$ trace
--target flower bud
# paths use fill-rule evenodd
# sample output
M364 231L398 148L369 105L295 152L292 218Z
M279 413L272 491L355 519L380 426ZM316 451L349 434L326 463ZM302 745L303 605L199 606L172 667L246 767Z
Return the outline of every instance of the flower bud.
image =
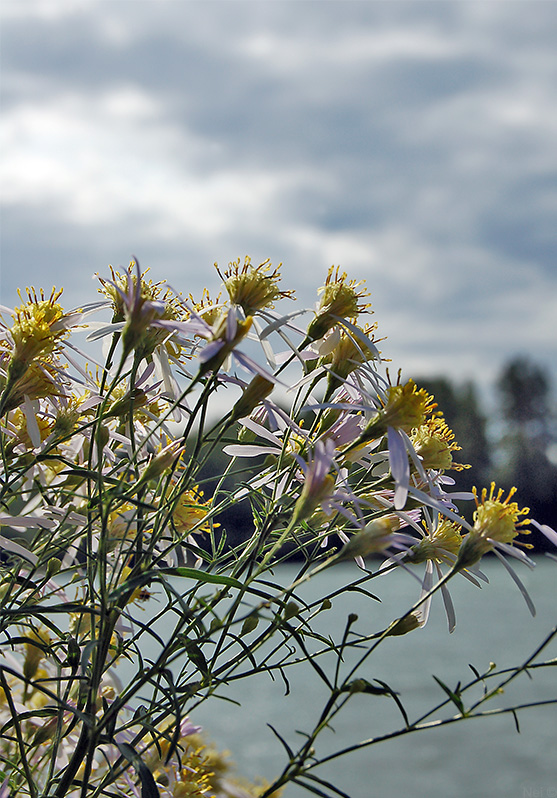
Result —
M422 626L422 622L414 612L397 620L391 624L386 633L387 636L400 636L408 633Z
M256 374L244 391L241 397L235 404L232 410L231 421L235 421L241 418L249 416L254 409L259 405L262 400L269 396L274 387L274 383L259 374Z

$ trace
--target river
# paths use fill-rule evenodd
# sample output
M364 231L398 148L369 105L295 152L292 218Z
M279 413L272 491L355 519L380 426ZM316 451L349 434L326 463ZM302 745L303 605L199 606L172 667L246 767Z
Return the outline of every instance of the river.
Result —
M557 764L555 754L557 731L557 705L525 710L519 717L521 732L517 733L512 714L490 718L472 719L435 729L410 734L375 745L324 765L315 774L330 780L353 798L557 798ZM469 663L482 672L493 661L500 668L520 664L557 622L557 563L540 556L534 572L517 566L538 610L532 619L520 594L501 564L494 559L482 565L491 582L480 590L463 579L454 580L451 590L457 613L457 629L449 636L441 601L434 601L428 625L404 636L387 639L367 662L360 676L387 681L404 703L411 720L444 697L432 673L453 689L458 681L468 682L472 676ZM225 695L242 705L212 699L196 711L194 718L218 745L229 750L241 773L249 777L263 776L270 780L285 764L281 745L269 728L269 722L294 746L303 739L296 732L311 729L327 695L310 667L304 666L290 675L290 695L286 695L283 681L262 674L230 686ZM373 590L382 598L382 603L351 593L340 596L320 618L320 630L338 638L349 613L358 613L358 630L375 632L416 599L420 586L402 570L373 580ZM394 702L387 697L357 694L335 721L333 730L325 730L317 744L318 753L326 753L364 739L400 728L403 722ZM523 674L506 692L501 701L509 704L557 697L557 668L536 670L533 680ZM303 596L309 601L347 580L354 565L346 564L322 573L303 587ZM275 575L276 580L287 585L297 572L294 566L283 566ZM285 790L284 798L300 798L311 794L292 784ZM556 640L544 652L544 658L557 657Z

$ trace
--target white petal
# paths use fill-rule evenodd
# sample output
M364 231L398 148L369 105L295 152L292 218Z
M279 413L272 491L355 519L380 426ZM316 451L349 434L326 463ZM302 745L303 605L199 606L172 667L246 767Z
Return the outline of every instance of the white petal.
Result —
M41 443L41 437L39 428L35 414L34 404L29 397L30 396L24 395L24 412L26 420L27 430L28 433L34 448L38 448Z
M532 600L526 588L516 573L510 565L497 549L494 549L495 554L502 563L519 589L526 602L529 610L532 616L536 616L536 610Z
M13 553L29 561L34 565L38 562L38 558L34 554L15 542L1 535L0 536L0 544L5 550Z

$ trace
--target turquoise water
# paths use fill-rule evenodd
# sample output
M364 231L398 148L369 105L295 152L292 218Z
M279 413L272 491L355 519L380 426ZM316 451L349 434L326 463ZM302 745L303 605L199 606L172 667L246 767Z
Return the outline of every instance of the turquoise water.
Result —
M405 796L424 798L557 798L557 767L554 744L557 734L557 706L525 710L520 716L520 735L510 714L493 718L473 719L440 728L414 733L369 747L323 766L315 774L332 781L351 798L387 798ZM384 642L367 662L360 676L387 681L398 693L412 720L444 697L432 674L453 688L459 679L467 683L472 676L468 662L482 672L492 660L499 668L521 663L557 622L557 564L541 557L534 572L522 568L521 575L537 607L537 617L532 619L521 596L501 564L492 560L483 567L491 582L480 590L463 579L454 581L451 590L457 613L457 630L449 636L441 602L435 600L427 627ZM289 672L290 694L285 696L284 682L261 675L230 686L225 695L241 703L240 707L224 701L212 700L197 710L193 719L202 724L217 744L230 750L240 772L250 777L263 776L270 780L285 764L282 747L266 724L271 723L293 747L303 739L295 732L309 730L318 717L327 694L309 667L304 665L296 674ZM321 631L338 639L349 613L358 613L357 630L370 633L385 626L417 598L420 585L402 570L373 580L373 591L383 599L381 604L351 593L335 600L331 609L320 614ZM392 699L358 694L318 741L317 753L326 753L367 738L401 728L403 721ZM557 668L538 670L533 679L522 675L501 699L509 705L557 696ZM355 567L351 563L325 572L303 587L303 596L309 601L343 583ZM274 575L277 580L288 584L296 572L295 566L285 566ZM283 798L300 798L311 794L297 786L288 786ZM557 643L545 650L545 658L557 657Z

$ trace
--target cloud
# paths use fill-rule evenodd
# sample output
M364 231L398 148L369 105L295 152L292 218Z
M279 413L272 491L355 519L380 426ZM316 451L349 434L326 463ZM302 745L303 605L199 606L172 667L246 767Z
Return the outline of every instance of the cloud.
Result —
M210 4L162 2L33 2L3 4L3 182L2 301L9 304L19 282L64 284L72 305L83 299L83 276L126 261L134 254L181 290L199 291L204 281L214 282L213 260L223 264L245 254L284 262L284 273L304 304L311 304L330 263L339 263L358 279L367 278L388 351L410 370L490 380L505 359L520 349L551 363L555 354L551 331L557 292L554 219L557 208L556 5L541 2L489 3L367 3L357 2L299 3L214 2Z

